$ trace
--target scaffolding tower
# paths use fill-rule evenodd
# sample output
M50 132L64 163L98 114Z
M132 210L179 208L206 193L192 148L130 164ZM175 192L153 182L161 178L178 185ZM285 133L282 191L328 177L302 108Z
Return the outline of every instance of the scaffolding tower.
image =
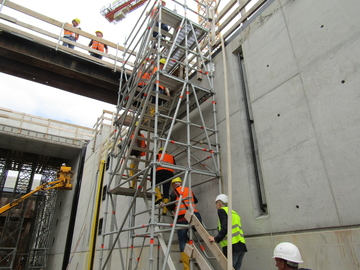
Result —
M125 45L123 70L120 85L116 120L114 124L116 128L112 135L111 144L107 159L107 170L108 176L106 198L104 206L99 269L109 269L113 256L119 259L122 269L137 269L140 259L145 251L149 259L146 269L176 269L176 261L172 252L179 248L172 242L176 241L176 230L184 229L184 225L174 224L179 211L162 215L160 206L156 202L155 189L177 177L181 177L184 186L190 189L210 181L221 181L218 133L216 118L216 103L213 80L214 68L211 57L211 23L208 16L199 14L186 5L186 1L182 4L184 16L161 5L161 1L157 1L153 4L149 1ZM155 170L159 167L173 169L176 175L157 185ZM158 161L157 156L160 147L175 157L176 165L171 164L163 161L163 155ZM188 16L191 12L207 21L206 27L192 21ZM127 203L119 205L118 195L127 196ZM189 229L189 238L195 246L196 234ZM145 156L131 156L134 150L143 152ZM130 74L127 69L130 61L134 63L134 68ZM138 140L146 142L146 147L138 145ZM170 96L161 92L168 87ZM211 8L197 1L205 9ZM166 61L162 70L159 63ZM123 250L128 250L130 255L124 254ZM181 194L179 206L184 199Z

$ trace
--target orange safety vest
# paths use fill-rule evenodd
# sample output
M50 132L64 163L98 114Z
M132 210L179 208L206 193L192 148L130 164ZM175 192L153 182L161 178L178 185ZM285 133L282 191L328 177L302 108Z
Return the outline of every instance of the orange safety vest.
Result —
M92 42L92 46L91 48L98 50L102 52L106 51L105 50L105 48L104 44L101 43L97 41L93 40Z
M155 66L151 75L154 75L158 69L157 66ZM163 91L165 88L165 87L161 85L159 85L159 89L160 87Z
M192 195L189 199L189 188L185 187L183 193L183 199L179 207L180 207L178 215L185 215L186 211L188 210L190 206L190 201L193 208L194 212L198 212L198 211L195 207L194 196L193 192ZM179 201L181 189L183 188L180 186L175 189L175 193L177 196L176 200ZM178 204L176 204L174 212L175 211L177 210ZM187 199L184 199L185 198Z
M143 149L146 149L147 146L145 141L144 140L136 139L135 143L136 143L137 146ZM130 138L130 142L134 137L134 132L133 132ZM145 152L141 152L141 156L145 156L146 154ZM144 138L146 137L142 134L139 135Z
M76 39L74 40L78 40L79 36L79 35L70 31L66 29L64 29L64 36L72 36ZM69 23L66 23L70 26L71 26L75 27L71 24Z
M138 73L138 77L141 77L143 80L145 80L138 83L138 86L143 86L147 84L148 83L144 82L144 81L149 81L151 77L152 76L148 73L144 73L143 76L141 71Z
M173 164L173 165L175 164L174 159L175 158L171 155L170 154L164 153L163 162L170 163L168 164ZM174 169L161 167L159 167L155 170L157 171L162 170L166 170L170 171L174 173ZM157 161L159 162L161 158L162 154L158 154L157 157Z

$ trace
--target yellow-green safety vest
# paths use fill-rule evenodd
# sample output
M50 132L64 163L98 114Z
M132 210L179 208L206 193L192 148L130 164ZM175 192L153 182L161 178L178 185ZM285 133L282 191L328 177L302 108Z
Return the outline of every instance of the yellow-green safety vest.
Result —
M239 215L233 210L232 211L232 244L235 244L239 242L246 243L245 239L243 235L243 231L241 228L241 219ZM225 236L223 240L220 242L220 246L223 247L227 246L227 236ZM218 228L219 232L221 230L221 226L220 219L218 219ZM227 215L228 213L228 207L222 207L219 209L224 209Z

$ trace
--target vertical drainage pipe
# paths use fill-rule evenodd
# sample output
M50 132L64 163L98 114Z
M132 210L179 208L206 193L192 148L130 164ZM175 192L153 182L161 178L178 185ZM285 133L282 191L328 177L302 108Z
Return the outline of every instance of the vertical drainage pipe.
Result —
M231 147L230 124L229 101L228 89L227 78L226 57L225 50L225 46L223 37L220 33L222 48L223 65L224 73L224 87L225 105L226 127L226 138L227 142L226 147L227 151L227 155L228 185L228 195L229 199L228 206L227 243L228 243L227 248L227 269L230 270L233 268L232 263L232 243L232 228L232 177L231 154Z

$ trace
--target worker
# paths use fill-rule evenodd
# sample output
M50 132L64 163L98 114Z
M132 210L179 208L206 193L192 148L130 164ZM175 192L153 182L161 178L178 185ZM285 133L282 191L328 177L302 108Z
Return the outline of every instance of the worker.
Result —
M275 259L276 266L278 270L309 270L311 269L298 268L299 263L303 263L303 262L299 249L293 244L289 242L282 242L277 245L274 250L273 257L271 258Z
M187 187L182 187L182 181L180 177L176 177L171 181L171 185L174 190L170 195L170 202L176 201L177 203L168 206L168 209L176 212L179 207L178 217L176 221L177 224L188 224L188 222L185 218L185 214L188 209L191 212L197 217L200 222L202 222L201 215L195 207L195 205L198 201L193 192L190 192L190 189ZM185 246L188 240L187 233L189 229L182 229L177 231L179 244L181 256L181 260L184 266L184 270L190 270L189 263L189 259L188 255L184 252ZM180 203L180 194L182 194L182 199Z
M151 75L149 72L145 72L146 66L146 61L143 61L139 67L137 75L140 81L139 80L138 86L139 88L143 88L146 87L147 84L151 77ZM140 96L140 91L136 91L135 94L135 98L143 98L143 92ZM132 105L137 108L139 107L141 102L139 101L134 101Z
M157 185L173 177L174 175L174 170L175 169L158 166L156 169L155 175L156 179L156 183ZM161 195L161 193L158 187L156 187L157 191L156 192L157 196L156 197L156 203L160 202L161 200L165 204L169 202L169 191L171 184L170 180L167 182L163 183L162 188L163 186L163 195ZM175 161L174 156L168 154L166 150L163 154L164 149L162 146L158 151L156 158L157 161L174 165L176 164ZM163 208L162 214L165 215L167 214L167 209L168 208L164 207ZM151 178L153 174L151 172Z
M170 92L168 88L161 85L159 85L159 93L163 95L165 95L166 94L169 98L170 96ZM159 70L163 70L164 66L166 62L166 59L162 58L159 61ZM159 106L163 105L165 102L165 100L160 98L159 97L158 104ZM158 71L158 67L156 66L155 66L152 71L151 76L156 75L154 74ZM153 116L155 115L155 108L150 108L150 115ZM151 101L154 105L156 102L156 98L154 95L151 100ZM157 90L156 84L154 84L153 91L156 92L156 88Z
M150 18L155 19L155 17L157 14L158 9L157 7L153 9L150 14ZM163 23L161 23L161 29L167 32L169 32L169 26L167 24ZM155 38L158 36L158 32L154 31L153 32L152 36ZM164 7L166 6L166 2L165 1L161 1L161 5ZM156 21L155 26L158 27L159 27L159 23L160 22ZM161 36L164 38L167 36L163 35Z
M227 256L227 248L228 244L227 240L228 218L228 196L224 194L221 194L216 197L215 201L216 207L218 211L218 233L215 237L211 236L209 238L209 242L215 242L219 243L222 248L224 255ZM232 250L233 266L235 270L240 270L243 258L247 249L245 242L245 239L243 235L243 231L241 228L241 219L239 215L233 210L232 211Z
M72 41L75 42L78 40L79 36L79 34L74 33L68 30L64 29L64 35L63 37ZM76 18L72 20L72 24L66 23L70 26L72 26L81 30L80 26L79 28L80 20L81 19ZM75 46L71 44L69 44L65 42L63 42L63 46L66 46L72 49L74 49Z
M87 45L93 49L103 52L108 53L108 46L105 44L104 44L92 39L89 44L90 45ZM90 55L100 59L102 59L103 56L92 52L90 52ZM97 37L102 38L103 38L103 35L102 31L96 31L95 33Z
M129 177L133 177L136 173L137 167L138 169L139 160L141 157L146 155L146 153L142 151L134 149L133 148L129 156L133 156L137 159L131 160L130 167ZM135 138L135 142L134 141L134 146L139 148L146 149L147 147L146 141L135 137L135 133L134 131L133 131L130 137L129 146L132 141ZM137 177L133 179L131 183L130 188L134 188L137 182ZM138 135L136 136L139 136L143 138L145 138L145 136L141 133L139 128ZM136 122L135 127L139 124Z

